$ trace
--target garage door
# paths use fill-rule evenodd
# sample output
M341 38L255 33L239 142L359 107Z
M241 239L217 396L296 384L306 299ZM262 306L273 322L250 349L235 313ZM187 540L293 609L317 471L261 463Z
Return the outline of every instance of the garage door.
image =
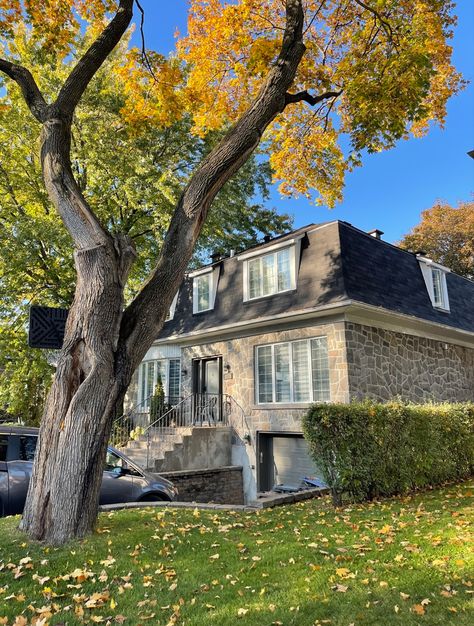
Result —
M303 477L320 477L321 473L310 456L307 441L300 437L275 437L273 440L273 448L275 479L275 484L283 484L298 487Z
M269 491L274 485L281 484L298 488L303 477L313 477L324 483L321 472L310 456L307 441L299 434L269 433L260 432L259 437L259 491Z

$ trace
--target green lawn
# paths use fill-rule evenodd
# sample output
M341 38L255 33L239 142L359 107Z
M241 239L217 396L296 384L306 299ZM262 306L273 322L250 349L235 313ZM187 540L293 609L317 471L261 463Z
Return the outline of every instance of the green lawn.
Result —
M18 518L0 519L0 625L107 623L179 625L288 625L302 626L324 624L344 626L434 624L470 625L474 623L472 574L474 563L469 536L474 486L472 482L408 497L333 511L328 500L315 500L256 513L147 509L102 514L96 535L58 550L27 542L16 529Z

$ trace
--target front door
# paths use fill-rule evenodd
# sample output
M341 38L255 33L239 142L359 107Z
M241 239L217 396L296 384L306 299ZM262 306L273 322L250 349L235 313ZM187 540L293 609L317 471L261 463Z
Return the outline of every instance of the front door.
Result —
M193 392L195 396L195 417L198 422L204 422L215 423L222 420L222 357L212 357L203 359L195 359L193 362Z

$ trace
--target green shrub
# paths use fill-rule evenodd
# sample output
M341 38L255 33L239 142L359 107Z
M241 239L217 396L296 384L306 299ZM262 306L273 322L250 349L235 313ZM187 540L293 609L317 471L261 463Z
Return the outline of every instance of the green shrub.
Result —
M156 384L153 395L150 400L150 423L154 423L158 420L169 411L170 405L165 401L166 399L163 385L162 380L160 375L158 375ZM160 426L165 426L169 424L168 423L160 422ZM167 422L170 420L165 420Z
M474 468L474 404L430 404L418 405L395 402L380 404L367 401L348 404L314 404L303 419L303 431L315 461L320 468L330 488L336 505L341 504L343 494L347 494L352 500L368 499L405 493L410 490L470 476Z

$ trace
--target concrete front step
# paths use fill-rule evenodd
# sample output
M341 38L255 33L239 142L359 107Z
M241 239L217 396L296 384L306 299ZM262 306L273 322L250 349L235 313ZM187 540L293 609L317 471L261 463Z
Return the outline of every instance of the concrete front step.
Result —
M153 447L161 444L172 445L182 440L182 435L177 434L173 435L167 435L163 437L152 437L149 441L146 439L131 440L127 445L127 448L131 450L134 449L146 449L149 444Z
M142 436L135 441L129 443L123 452L139 465L143 467L147 466L154 471L169 471L187 469L193 469L197 467L215 467L229 465L230 461L231 437L232 430L230 427L210 428L205 426L201 427L174 429L170 429L162 439L154 436L148 441L146 437Z

